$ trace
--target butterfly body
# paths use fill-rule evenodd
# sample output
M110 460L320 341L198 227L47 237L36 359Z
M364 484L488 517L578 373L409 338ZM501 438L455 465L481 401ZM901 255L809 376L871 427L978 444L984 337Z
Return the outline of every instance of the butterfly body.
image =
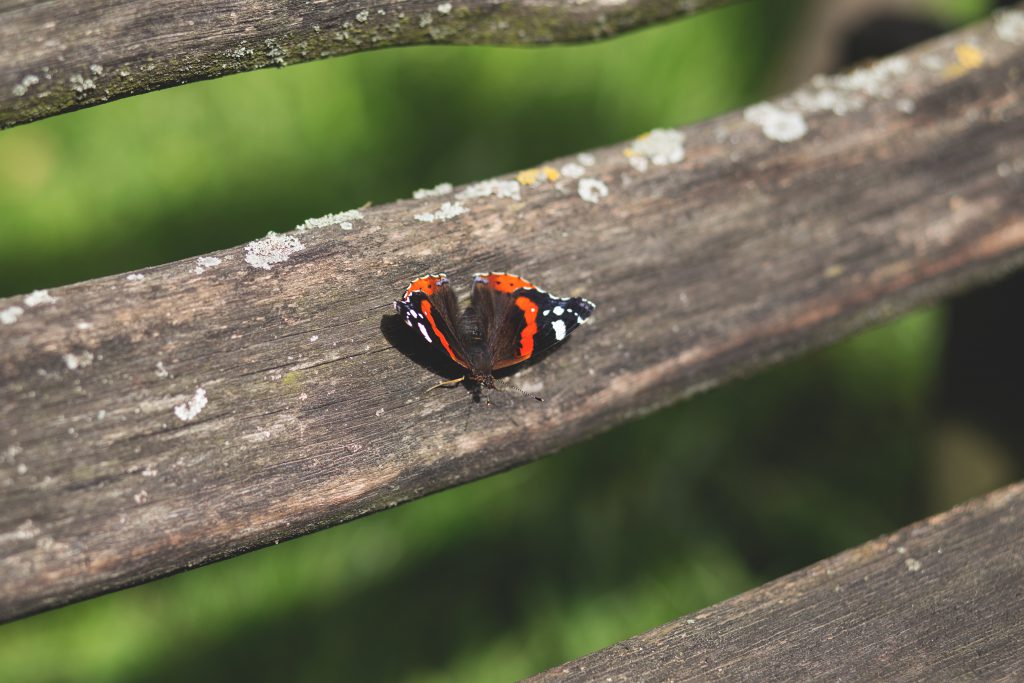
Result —
M551 295L522 278L508 273L480 273L475 275L470 305L462 310L445 274L428 275L415 279L394 306L406 325L417 331L427 344L440 350L467 371L463 378L487 387L493 387L495 372L527 360L563 340L577 327L588 319L596 305L580 297L559 298Z

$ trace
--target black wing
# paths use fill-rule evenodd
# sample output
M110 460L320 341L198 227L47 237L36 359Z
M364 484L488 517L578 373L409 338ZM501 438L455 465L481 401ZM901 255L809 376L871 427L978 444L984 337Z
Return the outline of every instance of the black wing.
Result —
M482 336L487 353L487 370L501 369L521 362L565 339L573 330L588 319L596 306L591 302L578 297L562 298L552 296L523 279L506 273L476 274L471 307L466 316L475 315L481 323Z
M453 361L466 368L470 367L466 352L456 333L456 322L459 318L459 305L444 273L433 275L426 275L416 279L409 286L401 299L393 303L406 325L419 332L426 342L432 346L441 348Z

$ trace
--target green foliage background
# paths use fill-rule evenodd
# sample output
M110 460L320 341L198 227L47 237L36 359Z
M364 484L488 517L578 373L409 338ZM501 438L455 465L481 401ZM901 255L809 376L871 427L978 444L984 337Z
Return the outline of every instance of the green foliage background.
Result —
M523 468L273 548L0 627L0 681L214 680L240 675L256 680L487 681L529 675L715 602L921 517L1012 476L998 466L977 485L951 486L931 458L934 428L929 401L940 366L944 329L941 311L925 311L793 363L701 396ZM0 296L184 258L288 228L311 216L399 198L442 181L463 182L531 166L554 156L622 140L656 126L673 126L715 115L768 95L786 44L799 26L802 3L750 2L594 45L523 49L429 47L382 51L179 87L0 132ZM983 1L934 4L943 17L963 20L986 9Z

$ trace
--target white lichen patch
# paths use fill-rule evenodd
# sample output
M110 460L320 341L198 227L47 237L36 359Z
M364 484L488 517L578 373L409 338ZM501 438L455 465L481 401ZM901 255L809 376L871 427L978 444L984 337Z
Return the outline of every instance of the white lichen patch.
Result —
M744 112L744 117L747 121L760 126L764 135L770 139L780 142L790 142L800 139L807 133L808 129L806 122L800 112L781 108L771 103L765 102L748 107Z
M94 359L94 355L88 351L84 351L78 354L68 353L63 355L62 358L66 366L70 370L75 370L90 366Z
M208 269L212 268L221 264L222 260L217 257L200 257L196 259L196 264L192 271L196 274L202 274Z
M467 209L459 202L445 202L437 211L432 213L428 212L414 215L414 218L422 222L426 222L445 221L460 215L466 213Z
M420 199L441 196L449 194L453 191L453 187L451 183L443 182L430 189L419 189L414 191L413 196L414 199Z
M911 61L906 56L893 56L847 73L830 76L818 75L812 78L810 86L801 89L781 102L787 107L807 113L828 111L840 116L863 109L873 99L889 99L899 95L899 77L911 72Z
M609 196L609 191L607 186L603 181L592 178L581 178L578 184L578 195L585 201L592 203L597 203L603 198Z
M270 270L273 265L287 261L293 254L304 249L304 245L295 237L291 235L281 235L271 231L265 238L247 243L245 261L253 267L266 270Z
M144 504L148 502L149 496L146 490L142 489L138 493L134 494L133 499L136 504L140 505Z
M590 153L585 152L577 154L577 161L582 165L586 167L592 166L596 163L596 159L594 155Z
M24 309L18 306L10 306L0 311L0 324L9 325L14 324L20 317L24 313Z
M563 165L560 170L562 176L572 179L577 179L582 177L585 173L585 168L579 164L574 162L570 162Z
M1010 10L1003 10L996 14L994 26L997 36L1004 41L1017 45L1024 45L1024 10L1012 9Z
M492 179L475 183L468 186L455 195L456 200L470 200L492 196L521 201L521 192L519 183L513 180Z
M12 88L12 93L16 96L20 97L26 95L29 89L40 82L40 78L32 73L22 78L23 79Z
M438 13L445 15L447 15L451 13L453 7L450 2L445 2L438 5L437 8Z
M89 68L92 74L97 75L102 75L104 71L104 66L97 64L91 64Z
M364 23L368 20L369 16L369 12L366 10L362 10L355 15L355 19L359 22Z
M48 290L35 290L24 297L24 304L30 308L45 304L53 304L58 300L49 294Z
M126 276L126 280L134 282L141 281L145 279L144 275L140 273L131 273Z
M909 572L916 572L920 571L922 567L922 564L919 560L909 557L905 561L905 565Z
M296 226L296 230L303 232L307 230L327 227L336 225L343 230L352 230L354 221L364 219L363 214L357 209L353 209L316 218L307 219L303 224Z
M174 407L174 414L182 421L186 422L195 418L207 406L208 401L205 389L201 387L197 388L193 397L186 402L178 405Z
M162 361L157 361L155 373L161 379L169 377L169 373L165 367Z
M686 156L684 147L685 135L680 131L672 129L654 129L648 133L638 137L626 151L626 156L632 158L645 158L655 165L659 166L678 163Z
M84 77L79 74L74 74L69 78L69 82L73 90L77 93L81 94L87 91L95 89L96 85L93 79Z

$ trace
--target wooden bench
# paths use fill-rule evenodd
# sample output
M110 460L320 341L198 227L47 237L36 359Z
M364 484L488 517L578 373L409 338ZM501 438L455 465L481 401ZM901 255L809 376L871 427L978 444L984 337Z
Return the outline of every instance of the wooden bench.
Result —
M538 164L537 169L454 188L447 194L367 208L309 222L306 230L265 238L193 259L0 300L0 618L7 621L273 544L522 464L724 381L842 338L867 326L1002 275L1024 263L1024 14L1018 9L843 75L817 78L790 94L709 121ZM1021 519L1020 487L1011 488L544 675L548 678L662 677L698 662L688 675L759 677L767 662L779 662L774 677L842 676L857 658L872 657L868 677L982 672L996 678L1020 675L1021 554L1013 539ZM161 3L64 2L0 9L0 125L10 126L172 84L373 47L421 42L496 43L588 39L722 3L630 0L609 8L551 2L461 3L442 13L446 28L419 25L420 4L393 1L380 21L350 3L310 4L300 26L245 1L224 2L216 16L251 15L257 34L233 32L231 22L200 24L181 41ZM395 349L389 326L391 302L412 276L444 263L450 273L471 273L512 220L517 226L517 257L541 283L562 294L584 294L601 305L592 323L542 366L520 372L520 381L550 398L509 420L484 409L452 422L451 408L468 400L462 392L420 392L435 376ZM70 29L54 38L66 61L38 46L50 12L66 12L83 26L110 21L108 43ZM966 623L972 640L986 647L985 667L954 647ZM123 63L131 78L75 70L102 52L103 64ZM226 64L210 57L244 44L270 46ZM152 53L181 54L173 70L147 61ZM427 220L442 226L426 250L418 237ZM135 38L143 25L157 37L145 50ZM338 341L329 347L308 344L313 335ZM915 630L928 613L939 623ZM345 41L323 36L349 30Z

